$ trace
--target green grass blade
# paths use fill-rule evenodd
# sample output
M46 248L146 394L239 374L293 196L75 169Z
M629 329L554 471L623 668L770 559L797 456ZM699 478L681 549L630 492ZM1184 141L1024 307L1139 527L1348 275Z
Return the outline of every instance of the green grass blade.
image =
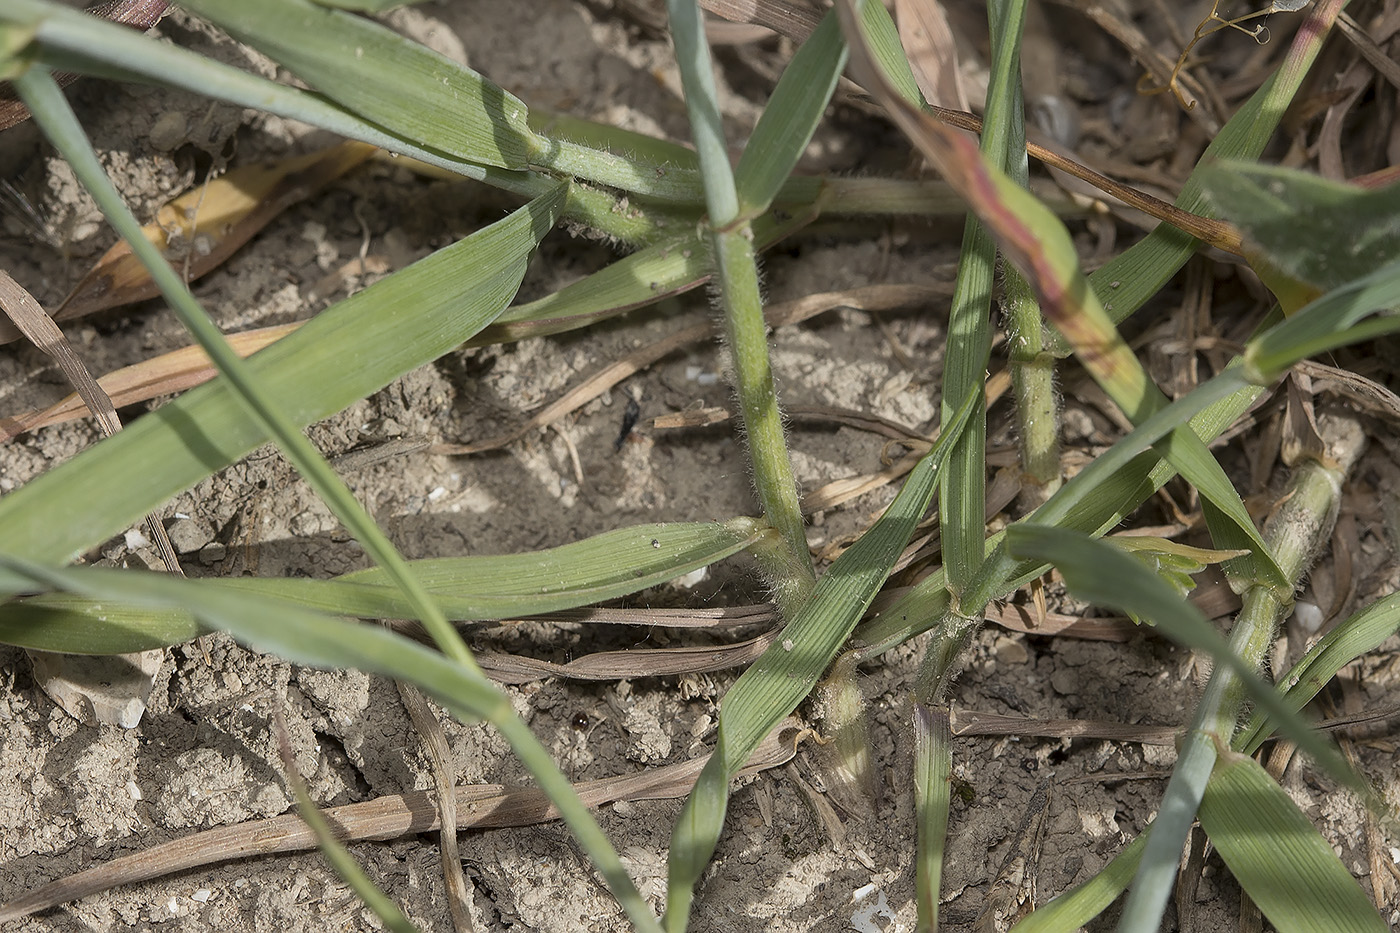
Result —
M401 556L339 476L284 411L280 402L253 375L249 364L237 354L190 293L185 282L147 237L111 182L52 76L40 65L16 76L13 83L23 102L112 225L143 264L173 310L223 376L245 417L276 441L282 452L412 604L414 617L420 619L445 653L468 667L475 663L469 650L416 579ZM554 196L556 211L563 198Z
M302 775L296 771L295 757L279 708L275 723L287 784L293 792L299 816L313 832L323 855L336 873L340 876L383 925L393 933L418 933L417 929L398 906L372 881L337 837L328 820L317 807L309 793Z
M703 180L705 202L711 225L715 228L725 227L739 216L739 203L721 120L709 46L705 36L703 15L697 0L667 0L668 18L684 89L687 111Z
M765 518L782 539L780 548L758 543L753 552L769 579L779 610L788 616L810 592L814 575L772 373L751 218L741 215L738 194L724 139L709 47L704 32L703 18L697 0L668 0L668 14L703 182L708 218L703 223L731 361L731 379L737 398L756 491Z
M1355 659L1375 649L1400 628L1400 595L1393 594L1374 603L1340 625L1320 641L1278 684L1284 703L1297 711L1307 704L1338 671ZM1126 889L1136 872L1148 833L1144 832L1126 849L1121 852L1099 873L1079 887L1056 898L1024 919L1013 929L1013 933L1068 933L1079 928L1101 912ZM1274 730L1273 720L1263 710L1255 712L1249 722L1231 741L1232 749L1251 755ZM1211 798L1212 788L1208 784L1200 816L1205 821L1206 800ZM1207 828L1212 834L1218 830Z
M529 113L529 125L536 134L550 139L570 142L587 148L635 159L644 164L656 166L671 165L697 174L700 169L695 151L679 143L566 113L545 111L535 106Z
M640 307L705 284L714 268L706 238L695 231L693 222L689 231L659 241L617 261L554 294L508 309L497 321L469 343L479 345L567 331ZM816 212L808 211L779 219L771 212L752 223L755 250L764 249L812 222Z
M952 738L948 709L941 707L930 707L914 701L914 761L913 776L918 842L916 861L916 930L930 933L938 929L938 909L941 886L941 872L947 836L951 792Z
M256 595L217 588L167 574L84 568L57 569L0 553L0 566L7 575L25 578L30 589L57 589L94 599L109 599L161 609L181 609L193 612L203 626L224 630L255 650L273 653L293 662L326 669L353 668L413 683L442 703L461 722L488 721L501 731L515 752L559 810L564 821L597 866L638 930L658 931L656 920L635 888L610 843L548 753L514 712L509 699L477 672L437 652L379 626L360 625Z
M112 655L143 651L190 642L201 634L201 628L188 612L131 605L55 592L0 604L0 643L36 650L95 655ZM11 592L25 592L29 587L27 577L0 571Z
M1272 632L1272 617L1246 620L1252 602L1266 604L1269 591L1257 585L1246 596L1246 606L1227 643L1192 606L1175 593L1169 583L1128 554L1077 533L1027 524L1007 529L1011 551L1054 561L1072 592L1096 604L1115 607L1154 621L1171 639L1209 653L1217 664L1185 738L1130 893L1117 929L1127 932L1158 927L1177 873L1181 847L1195 816L1216 760L1216 748L1225 746L1239 712L1236 694L1248 693L1272 714L1286 708L1277 694L1253 672ZM1358 789L1363 786L1336 753L1292 711L1285 731L1327 768Z
M1337 778L1359 787L1353 773L1339 757L1334 748L1283 702L1278 693L1230 651L1227 643L1196 608L1184 599L1166 582L1126 552L1078 532L1024 523L1007 528L1007 541L1012 554L1054 565L1062 572L1069 590L1087 602L1134 613L1153 621L1164 635L1183 645L1210 655L1216 664L1238 676L1251 698L1279 722L1280 729Z
M1198 166L1207 166L1219 159L1256 159L1263 151L1312 66L1333 23L1348 0L1317 0L1295 37L1294 43L1282 64L1219 131L1198 162ZM1198 240L1164 222L1143 240L1116 256L1088 278L1115 323L1120 323L1153 297L1198 249ZM1211 217L1211 211L1203 190L1203 176L1199 168L1188 179L1174 203L1184 210Z
M559 181L539 173L510 171L457 158L392 133L315 94L269 81L77 10L33 0L9 0L0 11L0 20L34 26L38 59L56 70L108 75L117 79L149 82L204 95L314 125L343 136L379 146L528 197L537 196L553 189Z
M1245 755L1224 751L1200 803L1201 825L1238 882L1279 933L1385 933L1390 929L1324 838L1257 761Z
M292 334L249 359L246 366L294 423L303 425L328 416L375 391L402 374L447 352L492 322L516 292L535 244L554 224L562 193L528 204L502 220L335 305ZM165 500L266 442L269 434L247 413L232 388L222 378L197 388L0 500L0 550L24 554L37 561L60 563L125 528ZM86 516L84 522L54 523L55 511Z
M970 215L965 223L963 244L949 319L942 388L941 415L946 420L952 413L952 405L985 384L991 346L991 296L996 264L996 244L978 216ZM952 452L942 479L939 502L943 557L950 587L956 597L963 593L978 572L985 553L986 410L974 417ZM1020 43L1024 25L1025 2L996 2L988 5L993 58L980 151L987 164L1004 172L1024 164L1023 135L1024 130L1020 88ZM981 606L959 604L959 612L980 613ZM1012 149L1019 136L1023 144Z
M808 694L873 599L929 503L947 453L980 398L971 395L952 422L945 422L938 441L916 466L886 513L826 571L805 603L789 621L776 642L738 680L722 701L717 750L703 771L673 831L669 862L666 928L673 933L686 929L695 885L709 861L721 831L728 799L728 782L764 735Z
M1289 709L1300 710L1310 702L1340 670L1358 658L1374 650L1400 630L1400 594L1391 594L1377 600L1338 625L1322 638L1279 681L1279 688ZM1262 711L1256 711L1232 743L1232 747L1251 755L1274 732L1275 722Z
M1264 384L1281 374L1299 360L1362 339L1369 339L1400 329L1400 316L1393 311L1400 303L1400 262L1392 262L1354 281L1328 292L1250 343L1246 348L1244 359L1250 379ZM1384 313L1375 320L1364 320L1377 311Z
M1023 918L1011 928L1011 933L1075 933L1105 909L1122 894L1136 873L1150 835L1150 826L1121 851L1102 869L1082 885L1061 895Z
M1352 282L1400 258L1400 184L1374 190L1325 179L1314 174L1271 166L1237 162L1219 162L1203 168L1203 190L1223 216L1243 232L1246 256L1278 295L1279 289L1267 276L1273 273L1294 284L1313 288L1315 295Z
M1154 831L1145 846L1117 927L1118 933L1159 928L1179 871L1182 848L1196 819L1197 811L1216 760L1216 747L1212 737L1193 727L1180 741L1178 755L1153 824Z
M702 183L700 175L685 163L679 164L668 162L650 163L638 156L620 156L569 141L540 137L531 153L531 162L560 176L570 176L621 189L637 196L667 202L674 202L672 206L699 206L702 202Z
M1013 262L1037 291L1043 311L1074 348L1087 370L1135 424L1164 407L1167 401L1125 343L1082 274L1071 237L1052 212L980 155L968 139L925 115L897 96L880 73L848 12L843 12L843 21L850 30L852 71L890 108L895 120L997 238L1006 257ZM1233 568L1247 567L1251 580L1263 578L1278 587L1287 583L1263 542L1236 491L1202 442L1189 431L1181 430L1165 440L1159 450L1228 521L1214 521L1212 531L1220 549L1239 549L1245 541L1253 556L1232 561ZM958 601L975 610L979 602L967 598L962 582L949 573Z
M752 543L764 529L751 519L741 518L725 523L669 523L620 529L560 547L521 554L430 559L409 562L409 567L449 620L482 621L518 617L573 608L641 591L732 555ZM159 611L61 594L41 596L0 605L0 642L41 650L85 654L118 654L189 641L198 635L197 625L188 612ZM347 617L378 619L411 617L415 609L378 567L328 580L247 577L203 579L202 586L278 599L292 606Z
M724 332L730 352L731 378L736 394L756 492L765 518L780 536L782 547L755 547L754 553L767 577L778 609L788 618L810 592L815 579L795 479L787 449L785 428L773 379L752 232L747 222L738 229L712 232L711 240L716 282L724 315Z
M369 120L406 137L473 162L516 170L525 170L538 143L528 125L526 104L471 70L368 19L318 6L306 0L240 0L236 4L211 0L186 0L182 5L272 58L329 98Z
M1101 535L1114 527L1176 473L1151 447L1182 419L1205 441L1220 434L1252 404L1261 390L1242 379L1241 368L1236 364L1152 417L1104 453L1062 487L1026 521L1079 530L1087 534ZM858 632L871 657L930 629L948 609L946 577L941 570L920 583ZM988 554L977 583L976 601L1002 597L1045 571L1046 564L1036 561L1018 561L1007 552L1004 533L998 533L987 540Z
M923 97L899 38L897 27L884 3L864 2L859 4L859 18L871 52L892 85L901 97L916 107L927 108L927 103Z
M767 210L806 148L827 107L846 62L846 49L835 14L829 12L818 27L799 49L784 72L745 147L734 173L740 212L751 217Z
M643 248L550 295L509 308L478 340L482 344L558 332L588 325L598 320L651 304L665 297L696 287L706 280L711 267L701 236L691 231Z

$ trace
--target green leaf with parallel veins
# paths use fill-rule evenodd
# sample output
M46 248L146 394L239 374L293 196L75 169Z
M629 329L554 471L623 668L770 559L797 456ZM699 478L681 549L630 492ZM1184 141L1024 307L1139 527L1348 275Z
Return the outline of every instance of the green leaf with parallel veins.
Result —
M370 120L431 147L482 164L518 170L527 168L538 140L527 124L527 107L523 102L467 67L364 18L302 0L239 0L235 4L213 0L185 0L184 6L277 61L326 96Z
M1325 179L1313 174L1271 166L1237 162L1220 162L1202 169L1205 191L1224 217L1232 221L1244 234L1246 255L1254 269L1277 296L1288 315L1324 293L1361 278L1400 257L1400 183L1375 190Z
M1199 816L1201 825L1240 885L1280 933L1385 933L1390 929L1333 850L1288 795L1253 758L1223 750L1200 803Z

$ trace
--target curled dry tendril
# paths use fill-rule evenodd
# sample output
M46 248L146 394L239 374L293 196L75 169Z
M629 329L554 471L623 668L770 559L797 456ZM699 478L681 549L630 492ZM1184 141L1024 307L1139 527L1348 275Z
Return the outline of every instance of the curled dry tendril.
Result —
M1249 36L1262 46L1269 41L1270 32L1262 22L1247 28L1241 24L1251 20L1264 18L1275 12L1296 12L1307 6L1312 0L1273 0L1267 8L1232 19L1227 19L1219 14L1220 0L1214 0L1211 10L1197 26L1190 41L1182 51L1165 84L1152 85L1152 74L1144 74L1136 86L1139 93L1150 95L1159 94L1170 90L1184 109L1189 110L1194 108L1196 101L1187 99L1180 86L1179 78L1187 63L1191 52L1200 41L1220 31L1232 28Z

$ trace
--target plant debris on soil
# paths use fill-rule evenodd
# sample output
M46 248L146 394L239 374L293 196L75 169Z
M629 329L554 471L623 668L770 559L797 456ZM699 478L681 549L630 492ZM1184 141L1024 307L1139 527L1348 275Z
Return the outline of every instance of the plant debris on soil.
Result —
M526 552L640 522L721 520L755 512L744 449L724 416L730 399L704 293L696 292L579 332L455 352L308 430L314 441L337 464L406 557ZM306 670L212 634L169 650L137 728L76 721L45 695L23 650L0 646L0 905L78 871L203 831L280 817L292 807L271 722L279 709L316 802L339 808L431 790L434 778L393 683L359 673ZM941 894L945 930L976 931L1009 857L1028 859L1018 896L1039 904L1096 873L1153 816L1208 663L1147 631L1073 603L1052 585L1046 620L1024 595L992 610L955 690L953 811ZM863 310L852 300L773 331L773 359L816 553L832 557L892 501L898 480L843 501L827 485L888 471L936 422L948 292L964 222L828 222L774 248L762 261L770 304L885 285L918 286L917 298ZM910 688L922 650L914 642L861 669L879 783L874 800L844 793L825 748L805 734L767 770L742 777L690 927L700 931L913 930ZM1197 106L1135 90L1145 67L1159 81L1211 4L1033 4L1024 54L1032 135L1101 171L1170 202L1216 128L1273 67L1298 17L1272 14L1265 44L1232 30L1208 39L1182 80ZM226 332L289 323L501 216L513 201L481 185L427 179L373 160L283 214L193 290ZM476 69L535 106L683 141L688 129L659 6L633 0L483 1L412 6L383 17L394 28ZM6 926L17 931L370 929L378 922L315 852L275 854L253 853L100 892ZM634 780L707 754L732 669L681 675L585 681L525 674L502 688L574 782ZM289 122L169 91L83 78L67 91L105 164L140 218L214 172L335 143ZM330 576L367 566L364 554L279 453L267 447L175 498L163 515L190 576ZM1309 370L1318 405L1355 409L1372 442L1346 487L1337 533L1299 599L1332 622L1397 587L1400 501L1396 350L1394 343L1338 351ZM478 930L622 931L627 920L560 824L465 829L460 848ZM0 264L52 309L112 243L111 231L30 123L0 135L0 171L35 207L34 219L5 215ZM1125 328L1168 394L1180 395L1218 369L1265 311L1265 293L1248 270L1213 253L1198 258ZM1396 86L1348 40L1337 38L1268 158L1350 178L1394 162ZM600 651L727 643L763 635L764 621L714 633L566 620L472 626L472 648L561 664ZM1380 905L1397 904L1396 850L1355 799L1298 761L1281 781ZM425 930L452 929L435 842L423 820L349 847L373 879ZM847 174L913 174L922 170L902 137L859 97L843 90L800 169ZM64 330L94 374L184 346L189 338L159 300L66 323ZM716 27L721 86L731 140L745 138L794 45L768 31ZM664 894L666 848L678 800L606 797L597 816L654 906ZM1248 502L1266 512L1280 489L1282 394L1265 400L1217 454ZM629 610L755 606L767 596L751 564L738 558L624 601ZM1072 472L1123 433L1118 414L1074 366L1062 375L1066 456ZM0 495L98 441L98 427L84 419L28 433L0 446ZM495 731L440 715L460 785L528 786L524 770ZM1333 717L1390 709L1400 702L1400 638L1344 670L1324 697ZM45 355L17 342L0 349L0 417L50 405L71 391ZM1168 915L1179 930L1234 930L1241 896L1223 865L1210 855ZM535 256L519 300L538 298L604 265L614 254L609 244L555 232ZM1340 730L1358 766L1390 800L1399 799L1394 716ZM1018 515L1015 444L1003 400L990 413L992 527ZM961 55L960 83L974 106L985 86L986 26L981 3L947 3ZM268 61L176 11L157 26L169 40L270 77ZM1118 209L1071 222L1090 268L1138 237L1141 215ZM639 353L635 370L547 424L525 422L601 368ZM1133 525L1185 530L1200 516L1185 487L1173 484L1141 509ZM1393 58L1396 3L1353 4L1362 30ZM105 542L88 559L131 568L155 564L152 547L131 536ZM1275 671L1297 657L1311 633L1291 623L1277 646ZM1200 590L1209 614L1226 619L1236 605L1221 583ZM693 327L697 336L663 356L642 349ZM157 402L121 409L129 421ZM917 558L896 586L928 566Z

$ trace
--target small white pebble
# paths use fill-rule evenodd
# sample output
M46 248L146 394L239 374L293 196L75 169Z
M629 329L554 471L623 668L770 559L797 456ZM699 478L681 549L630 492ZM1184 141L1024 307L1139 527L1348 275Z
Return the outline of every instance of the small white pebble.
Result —
M152 542L138 529L131 529L126 532L124 536L125 544L128 550L134 551L147 546Z
M885 892L881 891L875 903L866 906L855 911L850 919L851 926L860 933L885 933L890 930L899 931L902 927L878 922L877 917L891 922L895 920L895 914L888 902Z
M782 643L782 647L784 651L793 651L794 643L792 639L784 639Z
M442 486L438 486L428 493L428 499L431 501L435 501L445 496L448 492L446 488Z
M1321 609L1316 605L1310 602L1300 600L1295 603L1293 621L1302 632L1307 635L1315 634L1320 628L1324 620Z
M129 780L126 784L125 789L132 800L137 801L142 800L142 794L139 788L134 781Z
M202 888L197 890L191 895L191 899L200 903L204 903L208 901L212 895L212 891L206 888Z
M675 578L672 582L676 586L688 589L692 588L700 583L706 578L708 571L708 567L701 567L694 571Z

